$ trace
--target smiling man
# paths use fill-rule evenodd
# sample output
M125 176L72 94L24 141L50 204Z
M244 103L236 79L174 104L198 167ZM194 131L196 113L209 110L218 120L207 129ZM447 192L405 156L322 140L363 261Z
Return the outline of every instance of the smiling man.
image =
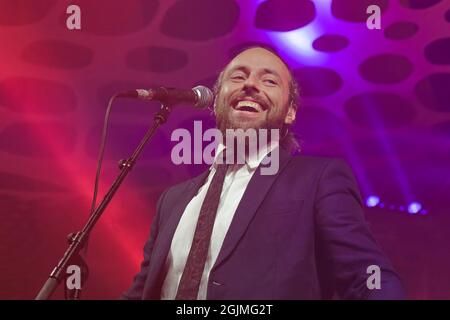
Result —
M300 149L298 143L288 129L295 120L298 100L298 87L286 64L273 52L261 47L253 47L246 50L233 59L225 69L220 74L214 90L216 95L215 108L217 126L225 136L225 129L279 129L286 147L290 153Z
M263 48L256 47L246 50L233 59L220 75L215 89L216 93L216 112L218 127L222 131L228 128L236 129L240 128L244 129L276 128L281 129L284 124L290 124L294 121L297 107L297 93L291 93L296 88L289 71L284 63L271 52Z
M352 172L342 159L293 155L299 146L289 129L296 116L298 97L297 85L286 63L273 51L264 47L253 47L242 51L221 72L216 85L215 111L217 126L220 131L245 129L256 131L258 138L264 128L279 130L280 140L272 136L267 148L254 153L246 147L245 162L228 165L219 160L230 152L234 154L227 139L218 149L216 160L209 170L199 176L166 190L159 199L149 239L144 248L144 259L131 287L122 295L125 299L329 299L336 293L341 299L404 299L404 290L398 276L372 236L365 222L360 195ZM279 153L279 166L275 175L261 175L262 162L274 153Z

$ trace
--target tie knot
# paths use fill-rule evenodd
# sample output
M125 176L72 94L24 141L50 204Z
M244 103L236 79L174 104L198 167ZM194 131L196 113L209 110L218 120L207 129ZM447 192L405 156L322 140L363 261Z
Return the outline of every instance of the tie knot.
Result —
M245 153L236 152L236 150L232 148L225 148L217 157L215 161L215 165L224 164L232 165L241 164L245 164L246 160Z

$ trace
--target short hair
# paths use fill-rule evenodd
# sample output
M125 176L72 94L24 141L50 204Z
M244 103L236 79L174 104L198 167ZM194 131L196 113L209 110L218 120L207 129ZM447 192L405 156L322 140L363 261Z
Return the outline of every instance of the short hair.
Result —
M279 54L276 49L266 44L251 44L240 48L231 54L231 58L230 61L237 57L240 54L248 50L255 48L261 48L270 52L279 58L286 67L288 71L290 76L289 89L289 99L288 103L297 111L300 103L300 92L298 83L296 80L290 67L286 62ZM291 125L287 125L286 128L287 132L280 139L280 145L286 149L293 154L295 153L299 153L301 150L300 144L291 129ZM220 73L213 87L213 91L216 98L221 88L225 69L228 65L228 63Z

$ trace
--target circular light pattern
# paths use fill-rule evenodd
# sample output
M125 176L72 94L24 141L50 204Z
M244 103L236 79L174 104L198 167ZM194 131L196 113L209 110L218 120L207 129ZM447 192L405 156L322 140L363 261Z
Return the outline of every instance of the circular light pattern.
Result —
M75 69L85 67L91 63L93 56L93 52L90 48L65 41L57 40L41 40L32 43L25 48L23 52L22 57L26 62L42 66L66 69Z
M144 71L149 71L159 73L164 73L174 71L182 68L188 64L188 57L185 52L177 49L161 47L140 47L129 52L126 57L126 62L127 66L133 69Z
M240 9L234 0L180 0L170 7L165 15L161 25L161 32L166 35L183 40L204 41L220 37L225 35L232 31L235 26L240 14Z
M414 215L418 213L423 215L428 214L428 210L424 209L422 205L418 202L412 202L407 205L399 204L401 205L390 203L386 203L381 201L380 197L375 195L371 195L366 198L365 205L369 208L373 208L377 207L381 209L386 209L392 211L398 211L403 212L406 210L410 215Z
M16 0L12 1L6 0L2 0L0 3L1 10L0 11L0 26L21 26L31 24L38 22L44 18L51 10L51 8L55 6L58 0L42 0L38 1L32 0Z
M305 97L322 96L327 96L336 93L342 86L343 81L338 73L331 69L322 67L303 67L298 69L294 70L293 74L298 82L301 91L301 95Z
M374 195L367 197L366 202L366 206L369 207L373 207L377 206L380 202L380 198L377 196Z
M71 88L64 84L59 82L40 79L21 77L13 77L0 81L0 107L4 107L12 111L26 114L57 115L67 113L75 109L77 105L76 95Z
M393 93L383 92L372 92L356 95L346 101L344 108L351 121L361 126L371 128L396 127L404 125L412 121L416 113L409 101L402 97Z
M261 3L256 10L255 23L255 27L261 29L273 31L281 31L283 32L298 29L308 24L314 20L316 13L315 7L313 2L309 0L268 0Z
M412 202L412 203L408 205L408 213L412 214L416 214L417 213L422 209L422 205L420 203L416 202Z
M366 80L374 83L387 84L397 83L403 81L412 73L413 67L411 62L406 58L400 55L392 54L381 54L379 55L373 56L362 62L359 66L358 70L361 76Z
M433 6L442 1L440 0L399 0L402 6L413 9L425 9Z
M389 39L394 40L402 40L410 38L416 34L419 29L418 25L412 22L406 21L400 21L402 22L397 22L392 24L385 29L384 32L384 36Z
M312 45L314 49L319 51L326 52L336 52L342 50L348 46L349 44L349 40L345 37L340 35L332 34L325 34L315 40L314 41Z
M414 92L420 102L426 107L432 110L443 112L450 112L450 73L435 73L426 77L418 82L414 88Z
M438 39L432 42L425 47L425 56L430 63L440 65L450 65L450 37Z
M414 215L418 213L422 214L423 215L427 214L429 212L427 210L423 208L421 204L417 202L413 202L407 205L399 205L391 203L387 203L381 202L381 198L375 195L372 195L367 197L365 203L366 207L371 208L373 208L378 207L382 209L386 209L392 211L398 211L403 212L406 210L409 214Z
M338 19L350 22L366 22L368 15L366 12L368 7L372 5L376 5L379 6L382 13L387 10L388 4L388 0L333 0L331 6L332 14Z

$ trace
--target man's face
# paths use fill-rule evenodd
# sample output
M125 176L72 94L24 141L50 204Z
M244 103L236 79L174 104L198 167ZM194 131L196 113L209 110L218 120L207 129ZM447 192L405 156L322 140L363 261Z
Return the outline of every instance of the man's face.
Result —
M290 75L288 69L278 57L269 51L262 48L252 48L243 52L233 59L224 70L221 86L217 96L215 113L218 127L223 133L227 129L236 129L241 128L245 130L251 128L258 129L262 128L269 129L277 128L281 129L284 123L292 123L295 118L295 109L289 105L289 95Z

